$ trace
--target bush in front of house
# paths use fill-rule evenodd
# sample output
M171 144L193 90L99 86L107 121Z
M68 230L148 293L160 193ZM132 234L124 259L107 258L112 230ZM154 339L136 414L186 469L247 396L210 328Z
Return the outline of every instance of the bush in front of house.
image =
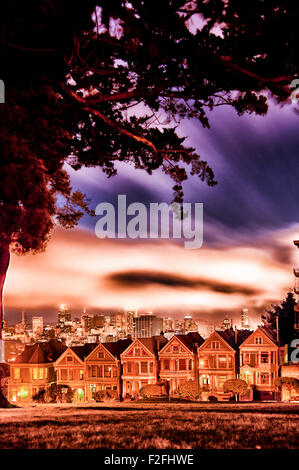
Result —
M239 396L243 394L248 390L248 386L247 382L241 379L230 379L226 381L225 381L223 385L223 389L224 393L232 392L233 393L235 397L235 401L239 401Z
M217 397L213 395L209 395L208 398L209 401L212 402L217 402L218 400L218 398Z
M151 398L160 397L164 394L163 393L164 381L163 383L149 384L144 385L140 390L139 393L140 394L142 398L147 399Z
M74 392L69 385L59 384L53 383L46 389L45 396L45 402L50 403L69 403L73 402Z
M181 383L178 388L178 393L180 397L181 398L193 400L200 399L201 395L201 393L198 386L198 383L194 381L187 381L182 383Z
M117 390L113 390L105 389L107 390L96 391L94 397L96 402L114 401L119 399L119 395Z
M37 392L37 393L32 396L32 400L35 402L40 403L45 403L45 398L46 390L44 389L42 389Z

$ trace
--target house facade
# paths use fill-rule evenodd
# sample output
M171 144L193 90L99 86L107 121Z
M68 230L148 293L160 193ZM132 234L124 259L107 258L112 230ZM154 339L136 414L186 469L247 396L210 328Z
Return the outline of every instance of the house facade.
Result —
M207 399L209 395L215 396L220 400L225 400L229 398L230 394L223 393L223 384L228 380L237 378L239 370L238 364L239 360L238 349L239 345L251 334L246 330L233 330L232 328L224 331L214 331L198 349L198 378L203 400Z
M129 347L132 342L131 338L115 342L105 343L99 343L95 349L86 357L84 373L85 381L86 400L91 401L95 399L95 393L107 390L116 390L119 399L122 395L122 383L121 378L122 374L122 370L120 358L121 354Z
M158 351L167 343L167 339L161 335L148 338L141 338L135 339L125 351L121 354L122 374L122 384L123 388L122 393L122 397L138 397L141 387L147 384L155 384L159 379L159 372Z
M252 391L252 395L249 399L258 399L260 400L275 399L275 391L276 393L275 381L279 373L279 345L273 333L267 327L258 327L240 346L240 378L246 381Z
M74 392L73 402L84 402L86 399L85 365L85 359L98 344L86 344L82 346L68 347L56 361L54 367L56 372L57 384L62 385L68 385Z
M170 340L158 353L160 366L160 379L168 382L168 392L170 396L175 397L178 392L178 388L181 383L188 381L198 380L198 371L197 348L204 343L204 339L197 333L189 333L186 335L179 335L173 336Z
M43 343L37 343L33 345L26 345L24 351L17 357L13 363L10 363L10 376L8 382L8 400L13 403L18 404L28 404L32 402L32 398L38 393L46 388L51 383L56 382L56 376L54 367L54 363L66 348L65 344L57 340L53 340Z

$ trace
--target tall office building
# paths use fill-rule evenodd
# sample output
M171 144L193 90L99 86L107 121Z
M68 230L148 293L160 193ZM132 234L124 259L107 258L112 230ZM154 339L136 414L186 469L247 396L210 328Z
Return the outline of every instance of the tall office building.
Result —
M58 311L58 325L60 328L64 328L65 326L69 326L71 322L71 314L69 310L67 305L63 304L61 304Z
M125 309L124 316L125 314L125 329L126 335L130 335L133 336L133 319L138 317L138 313L136 308L127 308L129 309Z
M28 322L27 313L24 311L22 311L22 320L21 322L24 330L26 330L28 326Z
M133 338L144 338L161 335L160 334L163 330L163 318L157 317L153 315L141 315L138 317L133 317Z
M32 331L34 336L41 335L43 334L43 317L41 316L37 316L39 317L32 317Z
M225 330L229 329L233 327L233 320L226 317L225 317L221 326L221 330Z
M242 311L241 316L241 329L250 329L248 313L248 309L244 308Z

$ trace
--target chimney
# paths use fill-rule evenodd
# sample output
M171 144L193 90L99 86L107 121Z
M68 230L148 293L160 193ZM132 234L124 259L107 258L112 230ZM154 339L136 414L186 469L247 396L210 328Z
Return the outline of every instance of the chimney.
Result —
M235 326L235 343L237 346L238 337L238 333L237 326Z
M280 316L276 315L276 325L277 337L277 341L279 345L279 317Z

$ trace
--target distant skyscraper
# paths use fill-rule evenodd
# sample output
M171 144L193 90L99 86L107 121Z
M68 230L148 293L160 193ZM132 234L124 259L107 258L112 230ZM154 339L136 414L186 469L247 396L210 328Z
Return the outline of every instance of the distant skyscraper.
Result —
M133 319L138 317L138 313L136 308L127 308L129 309L125 309L125 329L126 335L130 335L133 336Z
M65 327L67 324L71 322L71 314L69 310L67 305L63 304L61 304L58 311L58 326L61 328Z
M33 335L39 335L43 334L43 317L41 316L37 316L39 317L32 317L32 329Z
M246 308L242 310L241 317L241 329L250 329L248 314L248 308L247 310Z
M163 329L163 318L157 317L153 315L141 315L141 316L133 318L133 338L145 338L159 335Z
M226 317L225 317L222 324L221 329L224 330L232 328L233 323L232 319L230 319Z
M27 314L25 311L22 311L22 321L23 329L26 329L28 327L28 323Z

